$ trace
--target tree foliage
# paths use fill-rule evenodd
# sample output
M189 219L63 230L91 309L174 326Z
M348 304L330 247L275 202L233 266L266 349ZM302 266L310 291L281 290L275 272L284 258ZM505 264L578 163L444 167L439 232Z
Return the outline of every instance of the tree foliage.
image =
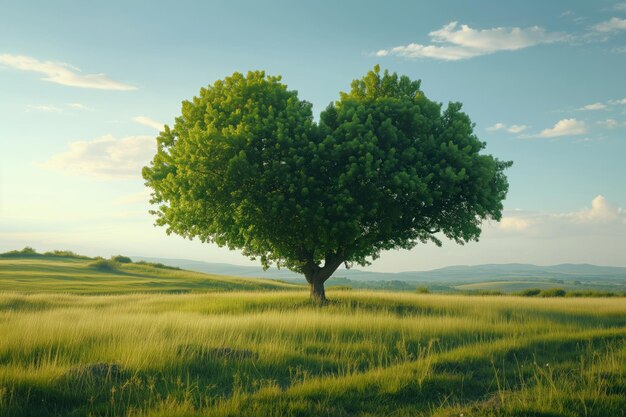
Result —
M173 128L166 126L157 139L158 150L151 164L142 171L146 184L153 189L152 200L157 225L166 226L168 232L242 250L245 255L260 259L265 268L273 263L304 274L311 285L321 281L321 299L323 295L323 282L343 263L365 265L386 249L411 248L418 243L440 243L439 235L461 243L479 239L481 222L486 219L499 220L508 185L504 171L511 164L481 153L485 145L474 134L472 121L461 110L461 103L450 103L444 111L441 104L429 100L420 89L420 82L385 71L382 75L378 66L361 79L353 81L350 92L340 94L340 100L331 104L321 113L319 124L314 121L310 103L301 100L276 77L257 71L245 74L236 73L201 90L199 96L183 103L181 116L176 118Z

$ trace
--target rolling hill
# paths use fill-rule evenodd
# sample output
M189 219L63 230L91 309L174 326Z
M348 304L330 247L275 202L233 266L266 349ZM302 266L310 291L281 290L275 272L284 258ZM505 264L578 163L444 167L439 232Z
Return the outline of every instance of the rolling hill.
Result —
M43 292L86 294L110 294L136 292L172 292L219 291L290 290L303 288L299 285L264 279L241 278L184 270L155 263L138 262L117 262L109 260L90 258L65 252L42 254L15 251L11 253L0 254L0 291Z

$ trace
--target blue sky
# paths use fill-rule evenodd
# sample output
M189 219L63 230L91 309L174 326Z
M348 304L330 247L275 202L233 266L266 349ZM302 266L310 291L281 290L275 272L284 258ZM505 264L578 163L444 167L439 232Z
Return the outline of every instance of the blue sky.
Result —
M11 2L2 6L0 26L0 251L32 246L39 250L68 249L91 255L119 254L191 258L214 262L252 264L238 253L168 235L153 225L140 171L154 152L154 138L163 123L170 124L180 112L180 102L197 94L200 88L236 71L263 69L272 74L282 74L284 82L313 104L316 114L376 64L420 80L428 97L439 102L460 101L476 125L475 131L487 144L487 152L515 162L508 172L510 187L502 223L485 224L481 242L460 246L446 242L442 248L421 245L412 250L387 252L369 268L383 271L420 270L455 264L522 262L552 264L568 262L626 266L626 82L626 1L555 1L545 2L451 1L437 2L389 1L298 2L280 1L180 2L175 5L155 2L57 2Z

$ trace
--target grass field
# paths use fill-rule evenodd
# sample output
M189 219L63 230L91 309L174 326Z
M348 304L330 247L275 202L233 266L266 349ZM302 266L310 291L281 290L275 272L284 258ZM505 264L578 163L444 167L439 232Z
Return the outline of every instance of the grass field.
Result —
M560 284L556 284L552 282L526 281L520 280L522 281L490 281L475 283L456 285L454 288L461 290L475 290L498 291L505 293L514 293L529 288L549 289L557 287L566 289L567 290L578 289L578 287L574 285Z
M534 281L489 281L474 283L457 285L451 288L465 294L473 294L494 295L501 294L520 295L527 296L536 295L553 297L557 296L578 297L584 296L591 297L626 297L626 292L623 285L592 285L582 286L574 284L568 284L548 282ZM561 295L554 294L561 291ZM533 294L536 292L542 294Z
M40 416L57 415L144 416L391 415L470 415L621 416L626 408L626 306L622 299L528 299L516 297L475 297L356 292L328 292L334 302L324 309L310 305L305 291L268 293L156 294L95 296L3 293L0 299L0 414L7 416Z
M76 270L63 280L60 271L25 260L32 272L15 278L5 267L4 259L0 263L0 283L21 282L20 292L0 292L0 416L439 416L626 416L626 303L623 298L540 298L446 295L352 291L328 291L331 303L323 308L310 303L305 289L289 290L278 282L278 291L224 291L226 283L210 287L201 273L195 276L202 286L175 288L189 293L133 293L136 280L157 280L150 266L122 265L124 281L112 271L80 276L91 268L78 262L68 262ZM188 277L189 272L163 270L163 280ZM234 289L248 281L220 278ZM45 274L58 277L49 283ZM44 292L34 291L40 284Z

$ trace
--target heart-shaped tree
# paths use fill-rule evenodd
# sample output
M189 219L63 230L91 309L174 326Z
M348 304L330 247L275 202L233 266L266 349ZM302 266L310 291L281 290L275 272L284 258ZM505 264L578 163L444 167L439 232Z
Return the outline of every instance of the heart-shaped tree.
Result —
M279 77L268 76L262 71L236 73L201 90L199 96L183 103L181 116L176 118L173 128L166 126L157 138L158 150L149 167L142 169L146 184L153 189L151 202L156 205L156 225L167 226L167 232L241 250L247 257L258 258L266 269L272 263L303 274L310 286L312 298L325 302L324 283L341 264L368 265L383 250L414 247L418 242L441 244L438 236L444 236L461 244L479 237L483 219L499 220L508 185L504 170L512 164L480 153L485 146L473 132L473 124L458 103L450 103L443 112L440 104L427 99L420 89L420 82L384 72L377 66L362 79L353 81L350 93L341 93L339 101L330 104L321 114L319 123L314 122L310 103L298 99L296 91L289 91Z

